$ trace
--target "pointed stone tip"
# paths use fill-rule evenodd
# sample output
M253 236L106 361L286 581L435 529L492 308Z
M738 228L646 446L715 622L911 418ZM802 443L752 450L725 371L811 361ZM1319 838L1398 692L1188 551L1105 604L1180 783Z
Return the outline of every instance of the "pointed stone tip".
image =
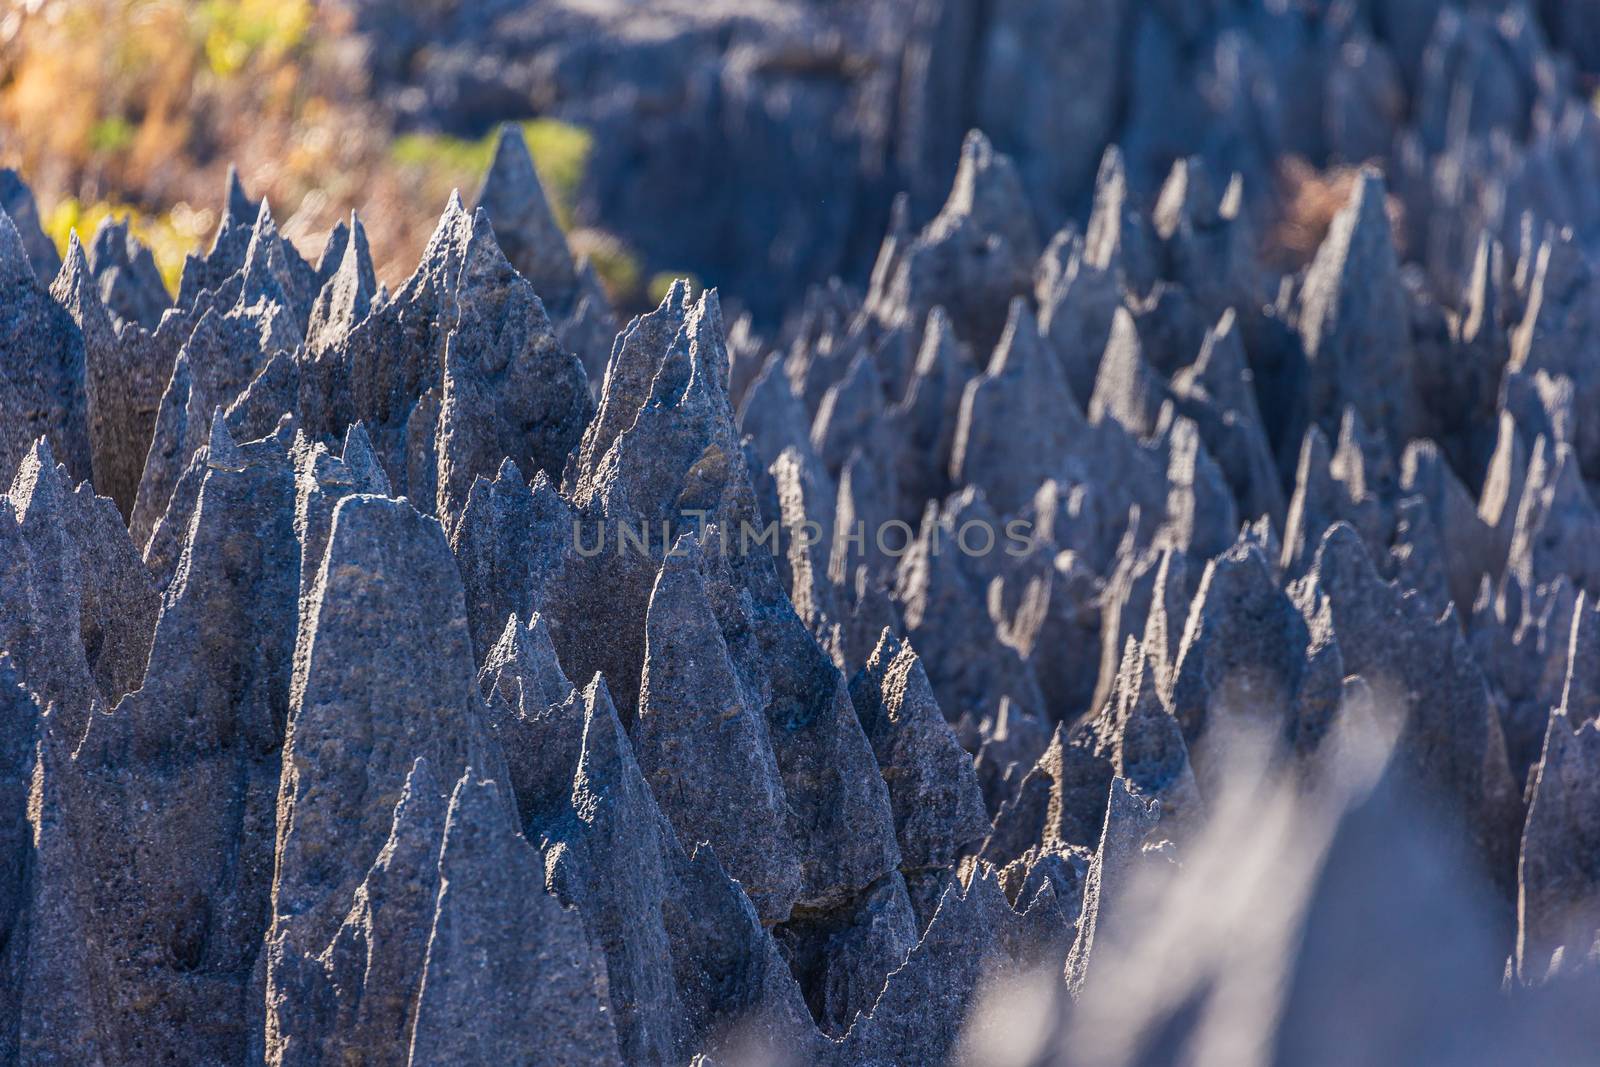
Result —
M24 280L34 281L34 272L20 235L9 215L0 207L0 284L17 284Z
M520 198L535 195L542 196L542 183L522 130L520 124L507 122L498 127L494 149L480 191L480 202L501 193Z
M426 756L418 756L414 761L412 767L408 772L402 790L400 805L404 805L416 798L427 797L436 798L442 795L442 791L433 772L431 764Z
M686 570L698 571L702 549L701 542L694 531L686 531L677 538L671 551L667 553L663 561L663 572L680 572Z
M512 122L502 122L497 129L496 153L502 149L520 146L526 152L526 142L519 124Z
M463 844L460 835L465 832L480 841L514 831L510 824L505 806L501 803L497 786L493 780L481 778L475 768L468 764L452 790L447 820L444 853L449 854L453 842L457 846Z
M1227 186L1219 202L1218 213L1223 220L1233 221L1239 219L1244 206L1244 179L1242 173L1235 171L1231 176Z
M1131 669L1138 673L1142 673L1143 669L1148 667L1139 639L1131 633L1125 639L1121 662L1122 673L1126 674Z
M348 426L342 443L342 458L349 459L353 452L364 454L370 454L372 450L371 440L366 429L364 421L358 419Z
M1119 303L1114 312L1108 350L1119 345L1130 346L1135 350L1142 348L1135 321L1127 306Z
M248 224L256 213L254 203L245 192L236 164L229 163L225 183L225 212L224 221Z
M1122 184L1125 180L1125 167L1124 158L1119 145L1114 143L1108 145L1102 156L1097 172L1095 186L1097 191L1113 184Z
M1364 422L1354 405L1346 404L1341 415L1338 434L1338 447L1342 449L1348 447L1357 446L1360 440L1367 436L1366 427Z
M223 408L219 405L213 409L208 446L208 467L213 470L238 471L244 470L246 465L243 457L227 425Z
M502 459L494 481L501 486L513 486L520 489L526 487L527 483L523 477L518 466L511 457L507 456Z
M487 659L490 663L496 662L500 653L505 653L504 661L508 661L513 657L524 631L516 611L508 612L506 622Z
M1197 157L1186 157L1175 161L1159 193L1152 217L1159 235L1170 240L1185 223L1205 225L1213 222L1218 212L1218 204L1208 172L1202 160Z
M1006 324L989 360L987 372L990 376L997 376L1014 367L1030 368L1027 373L1034 373L1040 364L1033 354L1043 349L1037 322L1028 301L1018 296L1009 303Z
M8 495L19 517L25 515L33 509L36 502L47 510L55 506L53 502L72 492L72 488L66 467L57 463L47 439L41 436L34 440L18 465Z
M632 749L603 676L597 671L583 691L584 720L582 734L582 752L580 758L580 776L585 778L596 773L600 768L613 766L620 761L632 762ZM603 789L605 783L589 781L591 786L598 785ZM599 776L603 779L608 776L603 773Z
M720 300L720 290L715 286L709 286L702 290L696 302L696 309L705 320L717 324L720 332L722 326L722 308Z
M1385 179L1381 170L1371 165L1360 168L1352 194L1355 199L1363 201L1375 198L1378 203L1382 204L1387 192Z
M1128 779L1120 775L1113 778L1107 817L1108 824L1114 819L1120 821L1131 814L1138 822L1152 821L1159 817L1161 806L1159 798L1145 795Z
M1319 573L1329 572L1337 573L1352 565L1362 572L1376 573L1364 543L1358 532L1347 522L1342 520L1331 524L1321 537L1315 557L1315 570Z
M584 690L584 697L586 708L592 708L601 702L614 707L607 683L602 672L597 670ZM534 617L536 623L539 617L537 613Z
M961 152L963 160L972 159L976 161L985 160L995 153L991 142L987 136L981 129L973 128L968 131L964 137Z
M690 300L691 286L689 280L683 277L676 277L672 281L666 293L657 308L657 312L668 312L676 308L687 308Z
M904 642L898 637L890 626L884 626L868 660L865 669L869 672L881 671L898 658L906 648Z
M1360 231L1382 236L1383 242L1392 243L1387 187L1381 172L1369 166L1363 169L1353 185L1349 199L1339 214L1345 219L1344 232Z
M29 449L27 456L27 461L37 466L40 471L47 472L53 472L57 469L58 465L47 437L42 435L35 439Z
M1297 469L1297 482L1304 483L1308 478L1325 476L1331 459L1332 451L1326 435L1318 425L1313 424L1307 430L1302 442Z
M219 405L214 407L211 425L211 441L222 447L233 447L235 443L232 438L224 417L224 409Z
M1210 331L1211 337L1219 343L1224 340L1230 340L1234 338L1237 332L1237 316L1233 307L1229 307L1224 311Z
M449 196L444 214L447 218L453 215L465 215L466 211L459 189L454 187Z
M128 240L128 216L118 216L114 214L107 214L97 225L90 242L91 246L98 245L104 242L109 244Z

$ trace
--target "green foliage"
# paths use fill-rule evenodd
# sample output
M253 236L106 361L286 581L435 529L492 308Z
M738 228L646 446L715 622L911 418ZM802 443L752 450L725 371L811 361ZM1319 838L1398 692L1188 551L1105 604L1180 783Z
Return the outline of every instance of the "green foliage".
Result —
M125 150L132 144L136 135L136 128L125 119L119 116L112 116L97 121L90 130L90 147L96 152L113 153Z
M55 205L42 220L43 228L63 256L67 253L72 232L77 231L81 242L87 244L102 221L112 217L122 217L128 221L130 232L150 249L169 292L176 292L186 254L196 248L204 235L198 229L199 225L209 223L209 218L202 218L176 211L165 214L147 214L127 205L111 202L83 203L74 198L68 198Z
M520 124L536 169L558 220L564 228L571 228L573 207L592 149L592 136L584 129L554 119L542 118ZM412 133L395 138L389 150L394 163L417 171L440 188L470 189L476 185L492 161L496 133L492 132L479 139L465 139L436 133Z
M462 178L484 171L490 162L493 143L487 139L471 141L442 134L414 133L403 135L395 139L390 150L392 159L400 165Z
M685 271L662 271L652 275L646 287L646 295L652 306L658 305L666 296L673 283L681 278L688 282L692 294L697 293L704 288L702 280L693 273Z
M310 0L206 0L195 9L194 23L203 40L206 58L212 72L220 76L231 76L239 73L257 57L277 61L304 43L314 15Z
M639 290L642 274L641 267L637 259L619 240L611 239L596 243L584 250L613 302L617 304L627 304Z
M593 138L587 130L553 119L542 118L522 123L522 131L538 172L563 227L570 227L572 209L592 152Z

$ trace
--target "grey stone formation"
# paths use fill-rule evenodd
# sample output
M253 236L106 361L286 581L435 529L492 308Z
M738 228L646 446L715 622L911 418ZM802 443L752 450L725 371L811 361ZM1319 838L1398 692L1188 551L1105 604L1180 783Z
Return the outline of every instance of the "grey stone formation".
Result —
M618 1064L615 1035L605 1008L604 966L584 936L580 920L541 889L543 857L517 833L492 781L473 781L469 772L457 785L450 804L438 861L440 888L416 1003L409 1063L486 1062L580 1064Z
M909 875L953 866L965 848L985 836L989 825L971 758L963 752L939 708L916 653L886 629L870 659L851 682L851 695L888 787L903 868Z
M690 534L684 536L664 563L649 604L644 671L634 737L642 770L682 838L694 842L706 841L717 847L766 922L786 918L801 892L800 859L784 815L788 804L765 718L745 704L740 683L707 594L698 558L703 550Z
M0 169L0 211L8 216L17 230L31 269L40 286L48 286L58 273L62 263L59 253L42 229L37 204L32 191L15 169Z
M1595 779L1591 769L1597 757L1596 738L1600 731L1591 720L1576 723L1568 713L1558 711L1551 715L1529 806L1518 872L1516 970L1522 981L1542 981L1563 958L1578 962L1591 952L1599 925L1595 909L1598 900L1592 841L1595 835L1593 794Z
M35 438L46 435L76 481L91 475L91 451L88 426L85 343L68 310L52 300L48 285L38 280L23 240L9 216L0 211L0 285L5 293L0 317L0 344L4 345L4 376L0 381L0 469L10 476Z
M108 216L95 231L89 244L88 257L96 289L109 314L119 323L136 323L147 330L155 330L172 302L151 251L129 232L128 220Z
M363 0L347 5L376 102L408 125L480 132L530 106L591 128L590 170L571 203L548 198L519 124L503 125L472 210L452 197L408 280L380 287L362 217L342 220L308 260L231 173L216 235L168 295L148 251L114 220L58 258L18 175L0 174L0 1064L838 1064L1242 1062L1570 1063L1592 1058L1600 947L1600 553L1597 340L1600 128L1582 96L1597 67L1592 5L976 3L628 6L508 0L472 12ZM650 308L616 307L562 228L613 225L651 265L695 269Z

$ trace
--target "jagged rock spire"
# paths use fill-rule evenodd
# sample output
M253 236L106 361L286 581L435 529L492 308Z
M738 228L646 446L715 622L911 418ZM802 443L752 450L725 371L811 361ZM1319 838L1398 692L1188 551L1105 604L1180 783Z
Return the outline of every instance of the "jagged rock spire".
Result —
M582 916L591 940L605 955L608 988L622 1057L629 1063L664 1063L673 1061L686 1046L685 1012L673 970L672 946L663 913L663 901L674 889L673 855L677 847L671 826L662 815L634 757L602 677L597 675L583 692L582 746L565 812L546 834L550 884L561 898L572 902Z
M970 731L983 718L994 713L1005 696L1036 713L1044 713L1044 700L1032 671L1013 648L1002 643L986 611L986 589L963 566L954 527L930 501L915 540L899 560L894 596L903 614L907 636L918 648L941 708L950 721L967 724L959 729Z
M799 855L787 827L785 791L762 714L748 704L707 598L698 558L703 550L692 534L684 534L665 561L650 598L645 659L634 740L645 777L683 841L710 841L767 922L785 918L801 890ZM727 776L727 768L740 768L738 776Z
M883 387L874 361L870 353L862 351L852 360L839 381L829 387L818 410L811 434L813 447L831 474L837 476L852 451L860 447L880 451L884 448L878 437L884 412Z
M21 238L9 217L0 209L0 339L0 360L8 370L0 387L0 478L10 478L32 441L44 434L76 480L87 480L92 474L85 385L85 353L82 333L67 311L55 303L35 276Z
M85 405L93 482L100 493L115 500L125 516L132 508L152 421L142 406L155 402L160 385L152 380L148 368L140 365L137 350L121 341L97 290L95 279L75 232L70 239L66 261L51 287L51 296L70 314L82 333L84 343Z
M1202 801L1180 725L1162 698L1149 659L1133 638L1129 638L1110 701L1095 728L1106 746L1115 773L1144 796L1159 800L1162 824L1191 827L1199 824Z
M110 315L119 323L135 323L150 331L159 330L163 314L174 304L154 255L128 228L128 219L106 216L95 230L87 252L96 285Z
M37 206L31 190L16 171L8 168L0 168L0 212L11 220L39 286L47 286L60 270L61 260L57 250L41 229ZM0 253L0 257L14 257L14 251ZM0 242L7 239L0 236Z
M1208 452L1214 457L1238 503L1240 515L1246 518L1266 517L1280 530L1285 523L1285 502L1272 453L1257 402L1253 375L1248 366L1236 314L1230 307L1207 333L1196 362L1174 375L1171 386L1178 412L1196 423Z
M110 501L96 497L87 482L74 489L65 467L58 464L46 439L38 439L22 460L5 500L8 519L0 527L9 544L0 624L8 632L5 644L30 687L46 702L58 704L57 720L63 732L81 731L93 703L114 701L141 684L159 601Z
M1154 240L1146 219L1133 205L1125 158L1119 146L1111 145L1105 149L1095 181L1093 207L1084 237L1084 259L1090 267L1111 272L1122 277L1128 288L1140 293L1148 291L1156 276Z
M1309 636L1303 618L1280 588L1266 560L1252 545L1237 545L1208 564L1189 613L1170 686L1173 713L1183 727L1185 739L1192 747L1201 740L1214 716L1266 722L1272 731L1287 733L1293 724L1281 722L1300 684Z
M1435 620L1415 598L1407 598L1380 577L1358 535L1345 523L1337 523L1325 534L1310 573L1290 590L1301 612L1310 618L1320 597L1326 597L1347 673L1363 675L1371 687L1379 714L1401 724L1396 755L1417 778L1418 783L1466 811L1463 842L1489 876L1504 886L1510 883L1520 806L1507 758L1506 742L1493 701L1451 613Z
M354 895L352 905L332 945L308 967L314 983L320 978L331 989L332 997L311 1002L329 1010L295 1018L296 1029L280 1036L289 1053L284 1060L323 1058L324 1062L348 1055L389 1056L395 1062L406 1062L412 1040L417 990L421 981L439 888L439 858L447 811L443 788L434 778L427 760L419 756L409 772L394 808L389 837Z
M604 963L586 940L581 920L543 890L543 860L515 829L495 782L477 779L469 766L452 794L439 860L440 890L417 999L409 1063L514 1062L535 1047L553 1063L620 1065L613 1018L606 1001Z
M830 486L825 482L821 487L812 482L799 452L791 448L783 451L767 472L776 498L782 554L778 558L779 573L789 590L790 599L799 618L815 634L829 634L841 616L835 590L829 578L829 537L834 532L809 517L825 511L824 505L815 502L819 496L826 496Z
M514 614L508 618L501 640L490 651L477 679L488 706L488 721L508 766L508 784L515 797L522 824L530 834L544 827L559 815L569 795L581 744L583 702L558 663L544 619L536 614L524 626Z
M1007 514L1021 507L1044 480L1056 475L1082 426L1077 407L1056 360L1039 339L1037 325L1024 300L1013 300L1005 331L985 373L967 386L952 451L951 472L955 482L980 486L997 509Z
M888 787L904 869L947 868L954 864L964 846L983 838L988 828L982 797L970 758L960 748L938 706L916 653L885 629L869 661L851 681L851 696Z
M306 950L317 952L330 941L363 866L350 867L349 856L375 856L388 832L389 809L370 800L399 789L416 758L425 757L441 779L469 766L497 766L476 684L459 578L438 522L420 515L403 500L352 495L336 507L325 560L310 598L317 608L308 622L313 631L307 654L295 665L278 821L278 865L273 892L274 922ZM385 634L381 647L371 636Z
M1096 422L1111 418L1139 437L1150 437L1155 430L1160 409L1168 394L1167 386L1145 361L1140 340L1133 318L1125 309L1119 308L1114 317L1110 338L1100 364L1094 391L1089 401L1088 416Z
M357 214L352 211L343 250L333 267L333 272L317 293L311 309L307 334L307 349L318 351L335 345L363 319L371 308L377 288L373 264L364 225Z
M887 431L898 444L894 469L901 499L894 504L898 518L907 519L919 515L923 501L944 496L949 486L951 458L963 394L973 371L942 308L934 307L928 315L922 341L904 396L885 415Z
M1091 848L1099 839L1099 827L1103 819L1106 794L1115 772L1097 737L1085 727L1068 728L1058 724L1047 748L1021 782L1014 795L995 817L993 830L979 856L998 865L1008 864L1034 846L1061 849L1076 847Z
M586 375L577 357L559 348L550 322L530 284L511 268L489 232L485 215L476 215L459 276L458 318L444 345L442 395L437 434L437 510L452 530L475 477L493 471L507 455L531 471L543 470L555 477L582 435L593 410Z
M1030 291L1032 270L1040 252L1039 239L1016 168L1009 157L996 151L985 134L973 129L963 141L951 191L937 217L906 247L882 288L876 284L867 301L881 321L909 326L916 335L933 307L942 306L949 315L958 335L981 352L992 347L1005 327L1005 303Z
M1073 944L1065 966L1066 983L1074 996L1080 996L1091 978L1097 941L1105 940L1120 903L1118 899L1136 875L1145 836L1154 828L1161 815L1160 802L1139 795L1125 778L1113 779L1098 846L1085 883L1082 910Z
M1600 837L1596 789L1600 782L1600 728L1592 721L1576 721L1560 710L1549 717L1542 757L1535 770L1526 825L1524 829L1518 875L1516 969L1523 981L1540 981L1550 969L1552 956L1561 949L1575 956L1588 952L1600 931L1600 871L1593 862Z
M1412 369L1408 317L1387 209L1385 184L1376 171L1366 170L1357 180L1349 201L1336 216L1306 278L1301 297L1300 330L1310 371L1310 416L1329 432L1346 405L1354 406L1368 424L1401 442L1409 437L1413 424Z
M892 972L869 1014L858 1017L839 1047L842 1062L944 1063L955 1048L964 1021L983 980L1025 972L1042 961L1017 951L1018 943L1029 942L1036 952L1049 945L1048 938L1038 935L1061 921L1052 891L1046 886L1021 915L1009 905L992 868L982 867L964 884L956 883L946 891L924 935L900 968ZM1040 952L1047 960L1054 954L1048 946Z
M499 128L491 162L473 206L487 213L498 243L513 266L529 281L543 302L554 312L564 314L574 302L578 280L573 257L544 192L520 126L505 122Z
M1589 589L1600 588L1600 567L1589 548L1600 529L1600 516L1579 471L1576 453L1571 447L1540 437L1535 443L1527 474L1527 479L1511 537L1507 566L1526 589L1542 586L1565 573L1578 584Z

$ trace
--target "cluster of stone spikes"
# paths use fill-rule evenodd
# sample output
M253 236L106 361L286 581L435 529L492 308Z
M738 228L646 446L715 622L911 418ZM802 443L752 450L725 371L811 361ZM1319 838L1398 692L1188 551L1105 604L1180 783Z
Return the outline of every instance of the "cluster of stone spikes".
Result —
M473 208L452 196L414 273L392 291L378 283L360 217L337 226L312 264L231 173L215 240L168 294L146 248L114 221L57 258L20 178L0 172L0 682L0 1064L733 1064L1144 1063L1152 1047L1193 1062L1238 1062L1245 1047L1311 1063L1357 1039L1361 1062L1567 1062L1596 1041L1590 1001L1600 980L1600 442L1591 333L1600 298L1573 158L1600 159L1600 128L1563 105L1553 61L1520 17L1441 18L1421 69L1383 72L1411 87L1415 127L1394 130L1416 168L1480 167L1474 189L1363 170L1308 264L1280 274L1261 256L1247 178L1184 158L1152 197L1134 188L1122 150L1105 152L1085 223L1041 233L1028 192L1042 179L972 132L943 207L919 225L902 198L866 290L818 285L765 337L683 281L620 328L593 271L569 251L517 129L504 130ZM1503 80L1537 88L1509 118L1473 95L1488 54ZM1356 66L1329 107L1353 122Z

